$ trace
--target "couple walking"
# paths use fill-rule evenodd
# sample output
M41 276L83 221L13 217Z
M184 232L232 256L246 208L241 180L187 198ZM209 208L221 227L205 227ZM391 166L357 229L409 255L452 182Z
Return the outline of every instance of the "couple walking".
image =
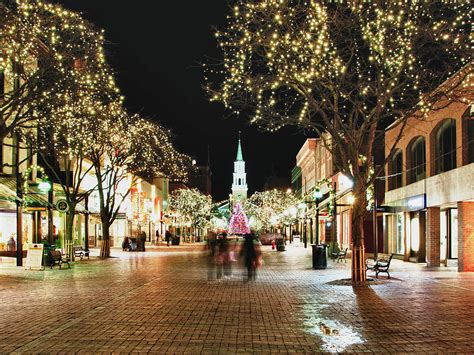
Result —
M236 253L238 245L235 240L228 240L226 232L222 232L217 235L214 231L210 231L207 238L209 251L208 260L208 279L211 280L216 276L219 281L222 277L232 277L232 263L236 261ZM258 243L253 233L249 233L244 236L244 241L240 247L240 252L238 253L243 259L243 263L247 271L247 281L255 280L256 276L256 269L260 266L262 262L260 249Z

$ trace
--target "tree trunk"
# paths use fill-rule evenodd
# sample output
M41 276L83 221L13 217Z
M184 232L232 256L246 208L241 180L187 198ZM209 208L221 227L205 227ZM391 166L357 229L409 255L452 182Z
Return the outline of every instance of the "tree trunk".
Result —
M103 233L101 246L100 253L100 257L102 258L106 258L110 257L110 237L109 224L106 222L102 221L102 231Z
M70 204L70 206L69 210L66 215L66 234L65 238L66 244L65 242L66 251L65 249L66 254L70 256L71 260L75 261L74 260L74 253L72 252L73 248L73 235L74 229L75 213L75 205Z
M366 284L365 254L364 239L364 233L363 226L365 210L367 203L365 189L355 186L353 192L355 196L355 200L352 211L352 267L351 271L352 279L352 283L358 285L362 285Z

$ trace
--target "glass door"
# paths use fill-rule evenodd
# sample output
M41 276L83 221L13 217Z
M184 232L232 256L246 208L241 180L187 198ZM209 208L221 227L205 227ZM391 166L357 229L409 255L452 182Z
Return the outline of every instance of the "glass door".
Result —
M396 216L396 253L402 255L403 255L405 250L404 245L404 217L403 213L398 213Z
M449 253L448 255L450 259L457 259L458 257L458 210L456 209L449 209L449 233L448 237L449 241Z
M440 261L444 263L446 263L447 255L447 247L448 225L448 210L444 210L440 212Z

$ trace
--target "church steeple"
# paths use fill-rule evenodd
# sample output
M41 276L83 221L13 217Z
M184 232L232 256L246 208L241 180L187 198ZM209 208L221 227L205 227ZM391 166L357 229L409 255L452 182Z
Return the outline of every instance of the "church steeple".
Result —
M239 134L238 145L236 161L243 161L243 157L241 145L241 141L240 136L241 132L239 130Z
M245 162L243 158L240 135L240 130L239 133L238 143L236 160L234 163L234 168L232 190L232 194L234 202L239 202L247 198L247 191L248 189L246 181Z

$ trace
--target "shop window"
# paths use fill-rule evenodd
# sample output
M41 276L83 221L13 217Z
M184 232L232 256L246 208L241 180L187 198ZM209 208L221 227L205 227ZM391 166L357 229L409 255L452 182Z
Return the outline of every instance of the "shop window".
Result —
M438 129L436 133L436 155L435 159L436 167L436 172L437 174L451 170L456 168L456 121L452 119L446 119Z
M386 215L386 226L387 236L388 252L396 254L403 255L405 251L404 242L404 218L403 213L394 214Z
M390 167L389 188L390 190L402 187L402 181L403 161L403 157L402 152L401 150L397 150L393 155L392 159L390 161Z
M401 255L404 254L404 222L403 213L398 213L396 216L396 253Z
M414 140L410 146L408 151L410 164L408 170L408 177L409 183L413 183L421 180L426 177L426 149L425 140L423 137L419 137Z
M467 121L467 132L468 132L467 136L468 142L467 141L468 151L468 164L470 163L474 163L474 119L472 118L468 120Z

